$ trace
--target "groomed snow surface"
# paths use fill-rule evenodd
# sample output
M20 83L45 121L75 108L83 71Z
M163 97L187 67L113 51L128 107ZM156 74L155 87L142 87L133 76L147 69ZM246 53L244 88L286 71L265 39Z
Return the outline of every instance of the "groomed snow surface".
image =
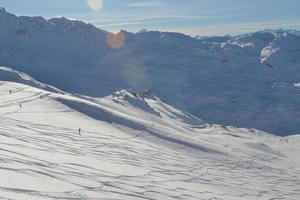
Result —
M252 200L279 199L300 200L300 177L299 136L279 137L255 130L206 124L201 120L168 105L147 91L143 93L122 90L104 98L92 98L64 93L50 86L46 86L25 75L27 83L21 83L24 78L18 76L18 72L4 68L6 72L16 74L11 79L18 82L1 81L0 88L0 199L115 199L134 200L138 199L157 200Z

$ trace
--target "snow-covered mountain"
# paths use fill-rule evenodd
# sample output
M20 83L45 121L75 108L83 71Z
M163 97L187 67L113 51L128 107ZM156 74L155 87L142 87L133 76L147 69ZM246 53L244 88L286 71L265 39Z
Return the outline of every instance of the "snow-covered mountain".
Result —
M177 33L146 31L131 33L123 31L115 35L79 21L60 18L46 20L40 17L18 17L0 9L0 65L8 66L31 75L41 81L68 92L96 97L108 95L123 88L137 90L150 90L170 104L191 113L207 122L228 125L259 129L279 135L294 134L299 133L300 127L300 91L298 86L300 82L300 37L296 31L270 30L236 36L193 38L189 36Z
M102 98L96 98L80 95L72 95L40 82L26 74L6 67L1 67L0 74L1 79L0 86L0 152L1 156L0 169L0 199L7 199L124 199L128 200L147 199L155 200L162 199L187 199L191 200L218 199L226 200L243 199L277 199L298 200L300 196L300 140L299 136L280 137L256 130L207 124L198 118L170 106L149 91L141 92L122 90Z

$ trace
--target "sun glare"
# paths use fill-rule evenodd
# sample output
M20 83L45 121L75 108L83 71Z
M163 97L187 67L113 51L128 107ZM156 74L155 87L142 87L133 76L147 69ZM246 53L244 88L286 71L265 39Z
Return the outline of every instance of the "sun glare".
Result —
M125 42L125 37L123 33L121 32L120 32L116 34L110 33L107 35L107 42L110 46L110 47L114 49L118 49L123 47Z
M96 11L94 12L101 10L103 6L103 0L87 0L87 3L91 10Z
M123 68L122 72L124 80L132 87L137 86L135 85L140 84L145 83L145 68L143 64L137 60L133 58L127 58L126 61L127 62Z

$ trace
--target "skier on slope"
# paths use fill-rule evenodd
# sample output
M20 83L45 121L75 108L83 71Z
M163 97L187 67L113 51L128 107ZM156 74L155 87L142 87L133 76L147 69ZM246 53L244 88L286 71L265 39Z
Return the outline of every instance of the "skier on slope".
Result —
M81 137L81 128L78 129L78 133Z

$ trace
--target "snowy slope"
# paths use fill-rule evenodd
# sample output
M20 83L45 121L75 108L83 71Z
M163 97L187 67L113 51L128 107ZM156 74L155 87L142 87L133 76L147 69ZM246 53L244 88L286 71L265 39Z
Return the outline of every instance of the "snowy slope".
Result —
M62 93L64 92L56 88L40 82L27 74L14 70L11 68L0 66L0 80L2 81L6 81L22 83L28 85L45 90L52 92Z
M15 79L21 72L12 71L9 77L3 74L10 69L0 72L0 77L6 77L6 81L0 81L0 178L0 199L124 199L128 200L135 199L186 199L190 200L219 199L229 200L278 199L298 200L300 196L300 177L299 136L279 137L252 129L245 129L207 124L195 117L170 106L155 96L150 91L140 92L122 90L103 98L95 98L45 90L39 84L33 85L34 79L25 74L19 79ZM31 80L25 84L22 77ZM81 127L81 136L77 131Z
M149 89L172 105L187 111L209 123L213 123L259 129L278 135L298 134L300 129L299 89L300 77L300 35L295 31L275 30L268 30L236 36L193 38L184 34L152 31L145 31L134 33L123 31L115 35L79 21L60 18L46 20L40 17L18 17L9 13L2 9L0 13L0 65L10 66L19 71L25 72L43 82L65 91L94 97L105 96L122 89L145 90Z

